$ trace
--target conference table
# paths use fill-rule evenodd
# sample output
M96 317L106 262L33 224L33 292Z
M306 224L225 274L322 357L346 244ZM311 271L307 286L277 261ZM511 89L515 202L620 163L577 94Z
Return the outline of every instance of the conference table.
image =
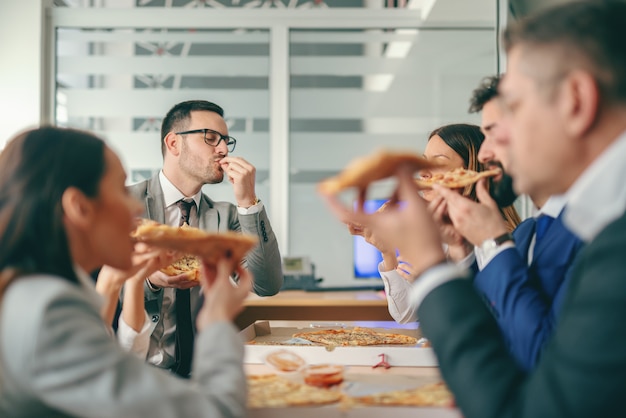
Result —
M394 321L388 311L386 298L382 291L367 290L347 291L315 291L287 290L270 297L262 297L252 294L244 301L244 308L235 321L241 330L258 320L287 320L310 321Z

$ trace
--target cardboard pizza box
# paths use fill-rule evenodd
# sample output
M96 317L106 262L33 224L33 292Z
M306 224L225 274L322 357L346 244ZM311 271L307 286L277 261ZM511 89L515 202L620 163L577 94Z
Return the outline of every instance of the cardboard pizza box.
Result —
M253 344L246 344L244 362L250 364L264 364L266 355L278 349L287 349L296 353L304 359L308 364L325 363L341 364L348 366L374 366L382 360L384 354L386 362L391 366L418 367L436 367L438 364L432 348L414 345L400 346L373 346L335 347L331 349L321 346L294 345L289 343L294 333L319 330L323 328L271 327L269 321L258 321L239 332L243 342L253 342ZM409 335L421 339L421 334L418 329L391 329L371 328L376 331Z
M460 411L454 407L421 407L399 406L355 406L345 407L340 403L321 406L306 406L250 409L247 416L251 418L290 418L296 416L300 418L318 418L322 413L325 418L371 418L385 416L392 416L396 418L462 418ZM441 381L441 377L427 376L373 374L346 373L342 391L348 395L361 396L379 392L414 388L426 384Z
M296 416L300 418L319 418L321 413L325 418L371 418L391 415L395 418L462 418L460 411L454 407L422 407L400 406L346 406L341 403L319 406L298 406L290 407L250 409L247 415L250 418L290 418ZM377 369L373 370L369 367L348 366L340 390L349 396L362 396L382 392L415 388L428 384L443 381L438 373L411 373L411 372L425 369L413 368L408 373L406 368L400 367L396 369L383 370ZM245 366L246 374L261 375L277 372L273 369L264 365L253 365L249 364ZM302 377L291 373L277 373L288 379L303 383ZM393 375L388 373L394 371Z

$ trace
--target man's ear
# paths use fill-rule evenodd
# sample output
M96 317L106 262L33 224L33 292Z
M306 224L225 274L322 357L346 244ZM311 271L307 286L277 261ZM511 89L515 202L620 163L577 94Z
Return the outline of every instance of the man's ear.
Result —
M70 223L80 228L89 228L93 225L92 218L94 211L94 203L88 198L78 189L74 187L69 187L63 193L61 201L65 217Z
M579 70L573 70L567 77L564 83L561 100L562 100L562 110L565 121L564 125L567 132L571 135L577 137L583 136L592 128L596 121L598 116L600 95L599 88L594 78L588 72Z
M178 135L173 132L169 132L164 139L166 150L174 156L179 156L180 152L182 137L181 135Z

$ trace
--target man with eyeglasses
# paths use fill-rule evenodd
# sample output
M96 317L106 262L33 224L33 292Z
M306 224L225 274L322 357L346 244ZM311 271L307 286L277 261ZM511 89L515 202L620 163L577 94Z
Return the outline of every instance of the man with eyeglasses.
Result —
M259 236L259 244L246 256L245 265L254 274L254 292L263 297L277 294L283 283L281 260L276 238L265 210L255 191L255 167L243 158L228 155L235 150L236 140L229 135L222 107L208 101L193 100L176 104L163 119L161 131L161 148L164 160L162 170L150 179L129 187L129 193L146 203L144 217L173 226L179 226L184 222L208 231L236 231ZM123 345L142 355L147 352L147 361L161 368L168 369L183 377L189 377L193 352L193 322L200 305L198 282L184 274L169 276L159 271L146 278L144 289L147 317L142 330L134 330L120 320L118 335ZM233 186L236 204L214 201L201 191L203 185L221 183L225 175Z

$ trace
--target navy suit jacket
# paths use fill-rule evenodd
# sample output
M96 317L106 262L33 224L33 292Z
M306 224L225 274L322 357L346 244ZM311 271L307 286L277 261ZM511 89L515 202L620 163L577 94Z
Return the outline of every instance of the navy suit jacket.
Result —
M625 416L624 397L626 393L626 334L624 327L626 318L626 214L610 224L582 249L576 259L571 279L567 286L558 323L534 369L525 373L511 356L503 340L501 331L469 281L463 278L440 285L425 297L418 310L423 335L430 340L439 360L441 372L465 418L550 418L559 417L576 418Z
M573 262L583 243L563 225L562 218L562 214L554 220L535 249L532 263L528 266L528 254L529 246L535 231L535 218L530 218L521 223L513 233L516 246L505 250L492 259L484 269L475 276L474 286L486 301L497 321L512 354L524 369L529 370L534 367L548 338L553 332L562 303L562 299L571 277Z

